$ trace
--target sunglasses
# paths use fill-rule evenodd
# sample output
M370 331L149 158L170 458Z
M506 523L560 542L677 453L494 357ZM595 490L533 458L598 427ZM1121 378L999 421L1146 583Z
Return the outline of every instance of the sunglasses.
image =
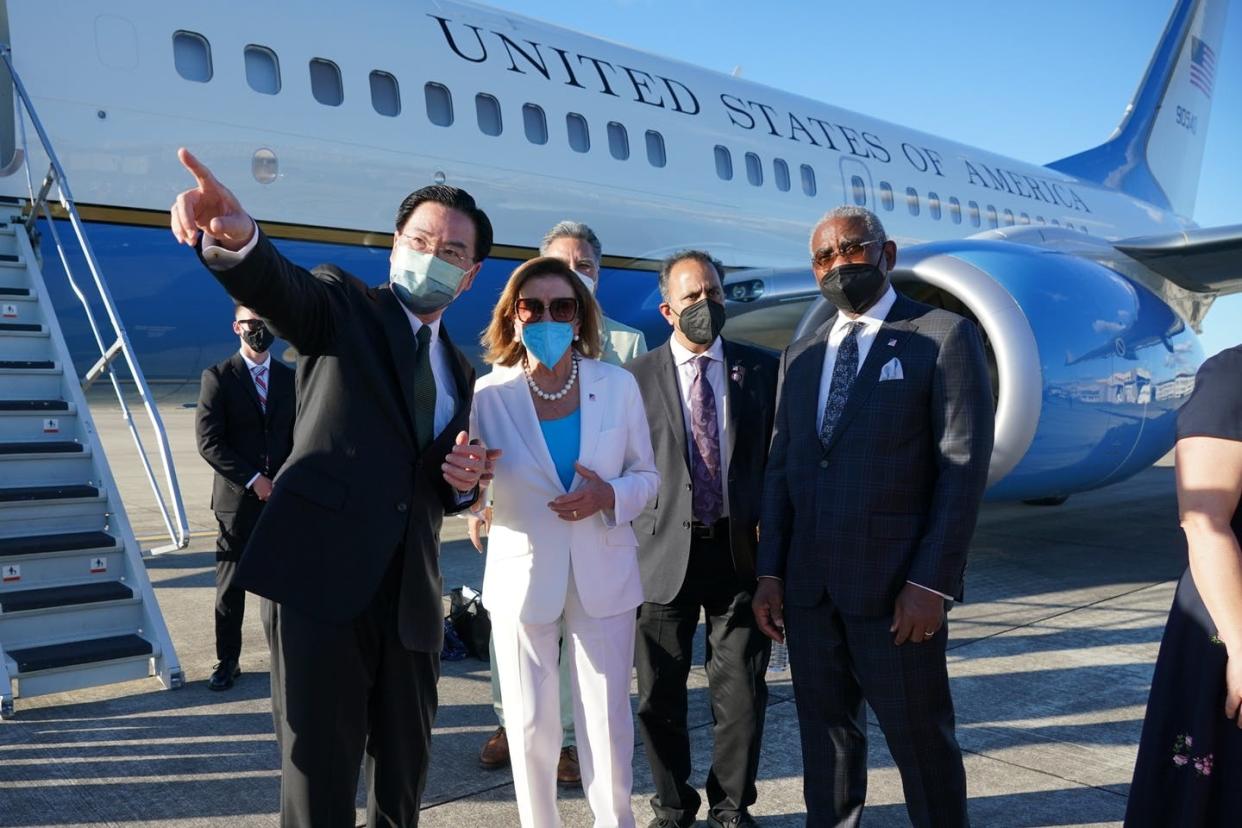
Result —
M529 324L537 322L543 319L546 310L550 315L552 320L558 322L571 322L577 317L579 305L577 298L560 298L554 299L546 306L542 300L531 298L517 299L516 308L516 317L524 324Z

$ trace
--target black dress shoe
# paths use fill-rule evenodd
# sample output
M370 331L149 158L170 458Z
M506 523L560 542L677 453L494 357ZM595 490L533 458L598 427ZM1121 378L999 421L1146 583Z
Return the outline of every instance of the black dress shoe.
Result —
M216 665L209 681L209 690L220 691L230 689L241 672L237 660L223 660Z
M734 814L724 817L720 817L710 813L706 821L709 828L755 828L757 824L753 817L748 813L744 811L743 812Z

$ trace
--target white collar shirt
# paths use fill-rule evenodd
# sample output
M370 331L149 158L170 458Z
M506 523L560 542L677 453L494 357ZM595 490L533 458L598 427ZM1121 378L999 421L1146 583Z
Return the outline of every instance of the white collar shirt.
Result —
M694 452L691 419L691 388L697 373L694 360L700 356L707 356L710 361L706 369L706 377L712 389L715 400L719 432L720 468L723 493L723 517L729 516L728 475L728 424L729 420L728 401L727 367L721 338L717 337L704 354L693 353L679 343L675 337L670 337L669 345L676 368L681 400L681 407L688 451Z
M412 330L416 337L419 330L426 325L430 328L430 360L436 387L435 411L433 421L435 436L439 436L450 422L457 408L456 386L450 361L451 355L440 338L440 329L441 319L437 319L431 323L424 323L402 303L401 306L409 319ZM398 368L412 372L414 368L414 362L412 358L407 364Z
M863 314L851 320L842 311L838 313L828 335L819 387L816 420L817 434L822 430L822 422L831 386L838 350L847 333L847 326L852 322L861 323L862 327L858 329L856 336L858 343L858 370L861 371L882 324L890 312L896 301L896 292L890 284L884 295L870 308Z

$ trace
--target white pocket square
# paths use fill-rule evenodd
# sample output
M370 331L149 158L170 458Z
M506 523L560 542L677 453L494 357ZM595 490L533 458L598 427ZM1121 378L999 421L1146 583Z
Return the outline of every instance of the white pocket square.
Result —
M904 379L904 375L901 363L898 358L894 357L882 367L879 378L879 381L899 380Z

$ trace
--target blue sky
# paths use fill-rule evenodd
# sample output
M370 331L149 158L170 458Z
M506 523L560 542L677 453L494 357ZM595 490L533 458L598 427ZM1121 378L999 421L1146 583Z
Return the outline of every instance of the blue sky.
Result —
M645 50L728 73L738 66L748 79L1025 160L1041 164L1098 144L1108 137L1137 86L1173 7L1173 0L1047 0L1039 5L961 0L946 5L910 0L871 0L865 4L828 0L771 0L763 4L733 0L492 0L495 5ZM1221 49L1195 219L1202 226L1242 223L1242 143L1242 0L1233 0ZM1242 297L1219 299L1204 324L1203 343L1208 354L1242 342Z

